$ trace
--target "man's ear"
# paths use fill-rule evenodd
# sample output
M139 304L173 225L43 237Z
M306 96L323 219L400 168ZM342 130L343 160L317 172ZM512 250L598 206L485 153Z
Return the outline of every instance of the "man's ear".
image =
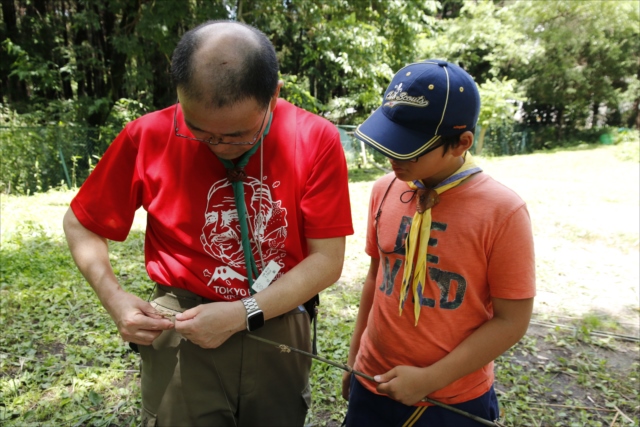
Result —
M270 103L270 111L273 112L277 103L281 88L283 87L284 83L282 80L279 80L275 91Z
M457 157L461 156L470 149L473 143L474 139L474 135L471 131L466 131L460 135L458 144L451 149L453 155Z

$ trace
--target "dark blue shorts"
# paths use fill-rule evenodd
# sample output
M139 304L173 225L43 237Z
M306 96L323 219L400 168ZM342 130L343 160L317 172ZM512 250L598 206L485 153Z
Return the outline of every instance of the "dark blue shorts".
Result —
M484 425L467 417L437 406L407 406L388 397L375 394L364 388L352 374L348 410L344 424L348 427L368 427L373 426L396 427L476 427ZM478 398L458 404L450 405L461 410L490 421L498 420L499 416L499 409L496 395L493 386L488 392Z

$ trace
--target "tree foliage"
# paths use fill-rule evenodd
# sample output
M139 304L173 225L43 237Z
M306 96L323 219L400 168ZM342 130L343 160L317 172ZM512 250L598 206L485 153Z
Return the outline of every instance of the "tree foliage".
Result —
M491 125L498 125L510 122L513 120L518 109L527 99L517 87L517 82L514 80L500 79L494 78L486 80L483 84L479 85L479 89L481 100L481 107L478 122L480 128L476 143L475 152L478 154L482 152L483 145L486 132Z
M43 105L57 106L57 113L39 118L41 123L55 123L61 119L91 126L99 126L105 124L116 101L123 98L136 100L153 109L171 104L175 99L168 75L171 53L179 37L186 29L209 18L226 18L227 2L190 1L96 0L18 0L2 2L3 21L2 38L3 55L7 58L0 69L2 100L20 113L36 111Z
M16 0L2 3L3 24L1 28L3 56L7 58L0 68L2 101L21 113L36 111L45 104L56 108L56 115L38 118L44 123L63 120L95 126L104 125L118 99L133 99L150 109L161 108L176 101L169 75L171 54L178 40L185 31L209 19L235 19L256 26L269 36L277 49L286 86L284 94L315 112L332 109L336 120L353 120L366 114L373 108L394 70L415 57L415 41L433 22L438 3L432 0L284 0L188 0L164 1L126 0Z
M439 57L460 64L476 79L483 94L483 117L480 126L501 126L513 119L514 102L521 98L521 125L542 128L542 133L561 140L579 129L640 126L640 14L636 0L615 1L442 0L3 0L0 25L0 126L3 169L0 186L31 192L74 180L64 169L77 164L78 180L83 178L125 122L146 112L171 105L177 99L169 74L172 51L184 32L209 19L230 19L252 24L267 34L276 48L284 84L282 96L297 105L328 118L337 124L357 125L379 106L383 92L395 72L409 62ZM17 126L55 126L55 130L21 132ZM45 151L41 146L48 147L49 155L35 155Z
M637 1L581 1L561 0L550 2L528 1L497 2L485 1L465 3L458 18L440 21L438 36L421 41L422 52L436 55L462 64L480 83L492 78L515 80L528 99L523 105L525 121L531 125L553 126L561 139L565 128L589 128L595 126L631 126L640 124L638 82L640 70L640 17Z
M15 0L2 2L0 93L3 104L20 113L36 113L32 117L36 123L70 122L92 126L105 125L118 99L131 99L151 110L174 103L175 93L168 74L172 50L185 30L209 19L235 19L258 27L270 37L278 52L285 87L282 95L315 112L322 112L338 123L356 124L379 104L380 97L394 71L417 59L440 57L459 63L481 84L493 78L515 80L529 100L524 106L527 121L561 127L607 124L628 126L639 120L637 91L640 66L640 18L636 1L541 1L380 0L86 0Z

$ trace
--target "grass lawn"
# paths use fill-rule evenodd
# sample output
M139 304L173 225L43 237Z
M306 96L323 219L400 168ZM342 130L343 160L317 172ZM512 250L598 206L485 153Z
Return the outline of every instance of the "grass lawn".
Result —
M513 426L637 426L640 420L639 289L639 180L638 143L613 146L582 146L574 149L510 157L477 159L485 171L515 190L527 201L534 227L537 263L538 291L532 324L522 341L496 362L496 385L503 412L503 424ZM70 191L52 191L29 197L1 196L0 263L0 322L4 328L0 340L0 424L9 426L42 425L137 425L140 400L137 356L127 351L109 317L72 263L61 229L62 217L74 193ZM369 259L363 253L368 199L373 180L382 173L377 169L352 171L350 189L356 233L348 238L344 270L341 280L322 294L318 329L320 355L344 363ZM111 244L111 260L124 287L145 298L152 287L143 266L144 211L139 213L128 241ZM312 425L339 426L347 406L340 396L341 370L314 361L312 382L314 401L308 421Z

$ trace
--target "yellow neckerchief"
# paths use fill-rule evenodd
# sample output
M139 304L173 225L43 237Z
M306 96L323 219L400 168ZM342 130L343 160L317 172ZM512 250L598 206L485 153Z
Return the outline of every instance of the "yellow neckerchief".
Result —
M421 181L406 182L410 188L417 191L417 204L410 231L405 240L406 255L402 283L400 292L399 315L401 315L407 297L410 283L412 286L414 302L415 326L418 322L424 286L426 282L427 265L427 251L432 221L431 208L439 202L439 194L456 186L470 176L483 170L475 164L471 154L466 152L464 164L450 176L432 189L426 188ZM414 263L417 255L417 264Z

